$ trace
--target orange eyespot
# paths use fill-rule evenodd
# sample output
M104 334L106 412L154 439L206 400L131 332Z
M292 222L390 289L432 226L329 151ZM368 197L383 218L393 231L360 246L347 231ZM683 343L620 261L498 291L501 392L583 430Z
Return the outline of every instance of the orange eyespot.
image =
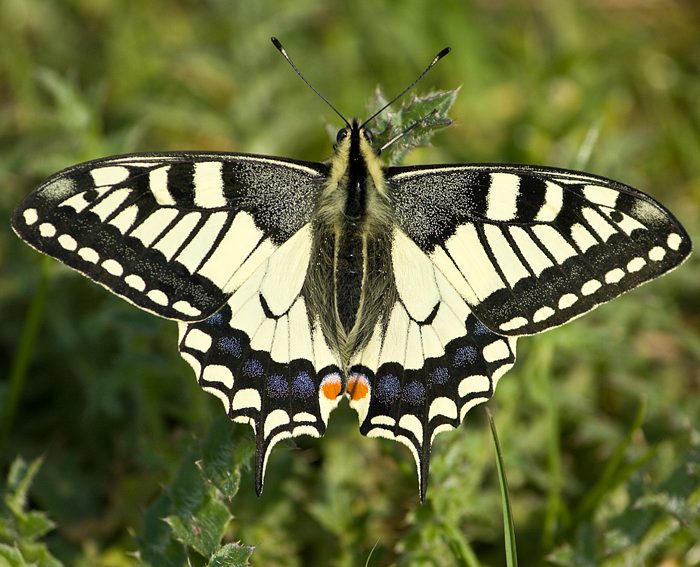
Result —
M335 374L330 375L325 377L322 382L320 388L326 398L330 400L335 400L340 393L342 388L342 384L339 375Z
M357 401L366 397L369 392L369 383L366 377L362 374L354 374L349 377L347 385L347 391L353 401Z

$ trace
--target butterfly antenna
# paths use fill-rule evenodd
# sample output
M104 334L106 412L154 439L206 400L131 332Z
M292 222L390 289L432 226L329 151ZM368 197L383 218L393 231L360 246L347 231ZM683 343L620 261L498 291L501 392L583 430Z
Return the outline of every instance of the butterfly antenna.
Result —
M361 125L361 129L370 122L396 101L402 97L418 83L430 70L434 65L451 51L451 48L447 47L439 52L420 75L407 87L399 94L392 99L376 112Z
M281 43L276 37L272 36L271 40L276 49L280 52L297 74L312 91L322 100L344 121L348 128L352 127L349 122L334 106L309 83L292 60Z
M435 115L438 113L437 109L433 109L429 114L418 120L414 122L403 130L393 137L383 145L381 147L379 150L381 152L401 138L405 136L417 127L422 125Z

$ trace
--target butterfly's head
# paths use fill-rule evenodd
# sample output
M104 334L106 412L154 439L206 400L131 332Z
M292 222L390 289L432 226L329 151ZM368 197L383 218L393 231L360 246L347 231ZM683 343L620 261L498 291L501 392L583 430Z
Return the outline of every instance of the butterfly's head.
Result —
M358 119L354 118L348 126L342 128L337 132L336 139L334 146L336 153L352 155L358 155L367 156L368 154L377 155L380 153L373 148L373 132L359 123Z
M385 190L383 169L378 156L378 150L374 148L372 132L354 118L347 126L338 131L334 147L335 151L330 161L330 170L322 202L319 208L319 218L323 217L327 224L340 231L346 222L367 227L376 225L375 218L379 209L383 210L382 205L375 202Z

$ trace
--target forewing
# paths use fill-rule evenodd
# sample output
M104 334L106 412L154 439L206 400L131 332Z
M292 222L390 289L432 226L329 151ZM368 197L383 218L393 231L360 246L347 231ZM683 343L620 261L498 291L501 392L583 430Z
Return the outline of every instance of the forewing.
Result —
M180 353L193 368L202 387L219 398L232 420L251 424L256 436L256 487L259 494L262 490L265 470L271 449L280 440L301 435L320 436L324 433L329 414L335 407L342 389L340 369L337 360L328 347L317 319L308 309L308 302L301 291L308 267L311 243L310 227L306 225L269 257L233 294L223 308L205 320L191 323L180 323Z
M515 338L497 335L478 321L465 301L419 247L400 230L395 229L392 240L392 271L396 292L388 317L378 323L369 342L352 360L347 385L347 394L351 405L359 414L361 433L371 437L384 437L398 441L408 446L415 459L418 473L421 499L425 496L427 486L431 443L438 433L456 428L471 408L488 400L494 393L497 381L515 362Z
M387 184L396 210L397 222L428 256L437 268L466 301L480 321L497 333L516 336L536 333L560 325L637 286L670 271L684 261L691 251L691 242L685 230L665 208L646 194L618 182L589 174L544 167L496 165L468 165L391 168L387 171Z
M242 154L174 153L170 154L139 154L111 157L77 165L52 176L24 200L13 216L12 225L18 235L36 249L56 258L142 308L161 316L182 321L200 320L218 310L233 292L283 243L309 221L325 172L324 165Z

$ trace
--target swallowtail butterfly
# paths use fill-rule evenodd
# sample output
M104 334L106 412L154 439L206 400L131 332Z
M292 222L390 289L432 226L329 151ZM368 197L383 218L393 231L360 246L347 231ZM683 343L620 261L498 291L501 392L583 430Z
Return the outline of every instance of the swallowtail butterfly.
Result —
M691 241L680 223L654 199L624 184L587 173L527 165L478 164L383 167L367 126L346 120L329 163L319 163L249 154L188 152L121 155L78 164L52 176L24 200L11 221L17 234L34 248L61 261L146 311L178 322L180 355L194 368L200 386L220 399L231 419L252 425L256 441L256 488L260 494L270 450L280 440L301 435L322 436L331 412L344 396L358 413L362 435L393 439L407 445L416 460L421 499L426 492L431 444L437 434L458 427L468 410L492 397L499 379L515 362L516 338L554 328L678 266L691 253ZM448 50L441 51L410 89ZM298 72L277 40L272 41Z

